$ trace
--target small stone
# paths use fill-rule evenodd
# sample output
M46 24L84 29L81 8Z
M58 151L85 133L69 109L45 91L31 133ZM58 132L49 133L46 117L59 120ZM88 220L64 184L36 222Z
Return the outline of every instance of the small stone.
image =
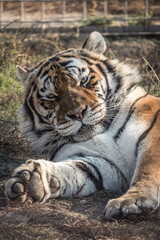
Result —
M79 203L83 205L86 204L87 201L84 199L85 200L81 200Z

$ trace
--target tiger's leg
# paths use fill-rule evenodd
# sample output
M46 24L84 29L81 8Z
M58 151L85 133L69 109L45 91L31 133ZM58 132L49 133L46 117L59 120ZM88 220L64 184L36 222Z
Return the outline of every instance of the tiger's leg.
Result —
M8 198L16 200L22 202L22 203L28 201L28 200L40 202L44 202L50 198L54 198L58 196L69 197L77 195L86 196L93 193L97 190L97 186L102 187L98 185L100 183L96 172L94 168L90 167L87 163L80 160L75 161L69 160L64 161L55 163L49 161L41 160L30 160L23 164L14 170L12 176L5 184L5 191Z
M160 205L160 133L159 135L160 127L160 113L153 123L153 125L141 138L137 146L137 164L131 184L130 188L125 194L118 198L110 200L107 204L105 210L105 216L107 219L116 218L133 218L138 215L148 213L157 209Z

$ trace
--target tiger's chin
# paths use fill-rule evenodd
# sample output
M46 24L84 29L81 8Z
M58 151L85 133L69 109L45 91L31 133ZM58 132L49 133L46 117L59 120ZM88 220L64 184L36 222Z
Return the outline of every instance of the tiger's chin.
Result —
M82 122L78 121L74 122L71 122L73 123L69 122L64 124L59 125L55 125L55 129L60 135L65 137L68 136L75 135L79 130L82 126Z
M77 121L70 123L66 124L55 126L55 130L63 137L68 137L73 140L76 141L80 142L82 141L86 141L93 137L94 136L103 132L104 131L104 127L102 123L104 119L100 119L96 121L91 120L87 121Z

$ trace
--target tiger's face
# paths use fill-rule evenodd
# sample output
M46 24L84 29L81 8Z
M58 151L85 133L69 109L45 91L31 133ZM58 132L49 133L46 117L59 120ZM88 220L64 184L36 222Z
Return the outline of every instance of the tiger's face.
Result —
M72 49L56 54L56 55L46 59L32 70L28 70L19 66L17 67L19 76L24 83L25 87L24 104L28 117L34 126L35 131L45 130L50 130L54 129L60 136L67 136L82 135L84 131L88 130L91 131L101 124L106 114L106 110L105 103L108 90L105 77L101 72L101 67L100 63L106 60L103 54L106 48L105 41L99 33L93 32L85 43L82 49Z

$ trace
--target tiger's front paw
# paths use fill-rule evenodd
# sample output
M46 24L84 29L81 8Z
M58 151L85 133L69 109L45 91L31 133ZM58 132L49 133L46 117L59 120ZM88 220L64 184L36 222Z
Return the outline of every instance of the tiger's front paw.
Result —
M15 169L13 173L11 178L5 183L5 192L7 197L12 200L15 200L22 203L30 201L33 202L45 202L51 195L53 189L56 193L56 191L59 187L59 183L57 179L53 176L47 177L47 173L44 171L44 167L43 164L39 163L38 161L30 160L26 162L26 163Z
M157 209L158 205L158 201L154 198L150 196L142 196L138 194L127 194L127 193L122 196L116 199L109 200L106 206L104 214L105 214L105 218L109 220L112 219L121 219L125 218L129 219L133 219L138 216L144 214L145 214Z

